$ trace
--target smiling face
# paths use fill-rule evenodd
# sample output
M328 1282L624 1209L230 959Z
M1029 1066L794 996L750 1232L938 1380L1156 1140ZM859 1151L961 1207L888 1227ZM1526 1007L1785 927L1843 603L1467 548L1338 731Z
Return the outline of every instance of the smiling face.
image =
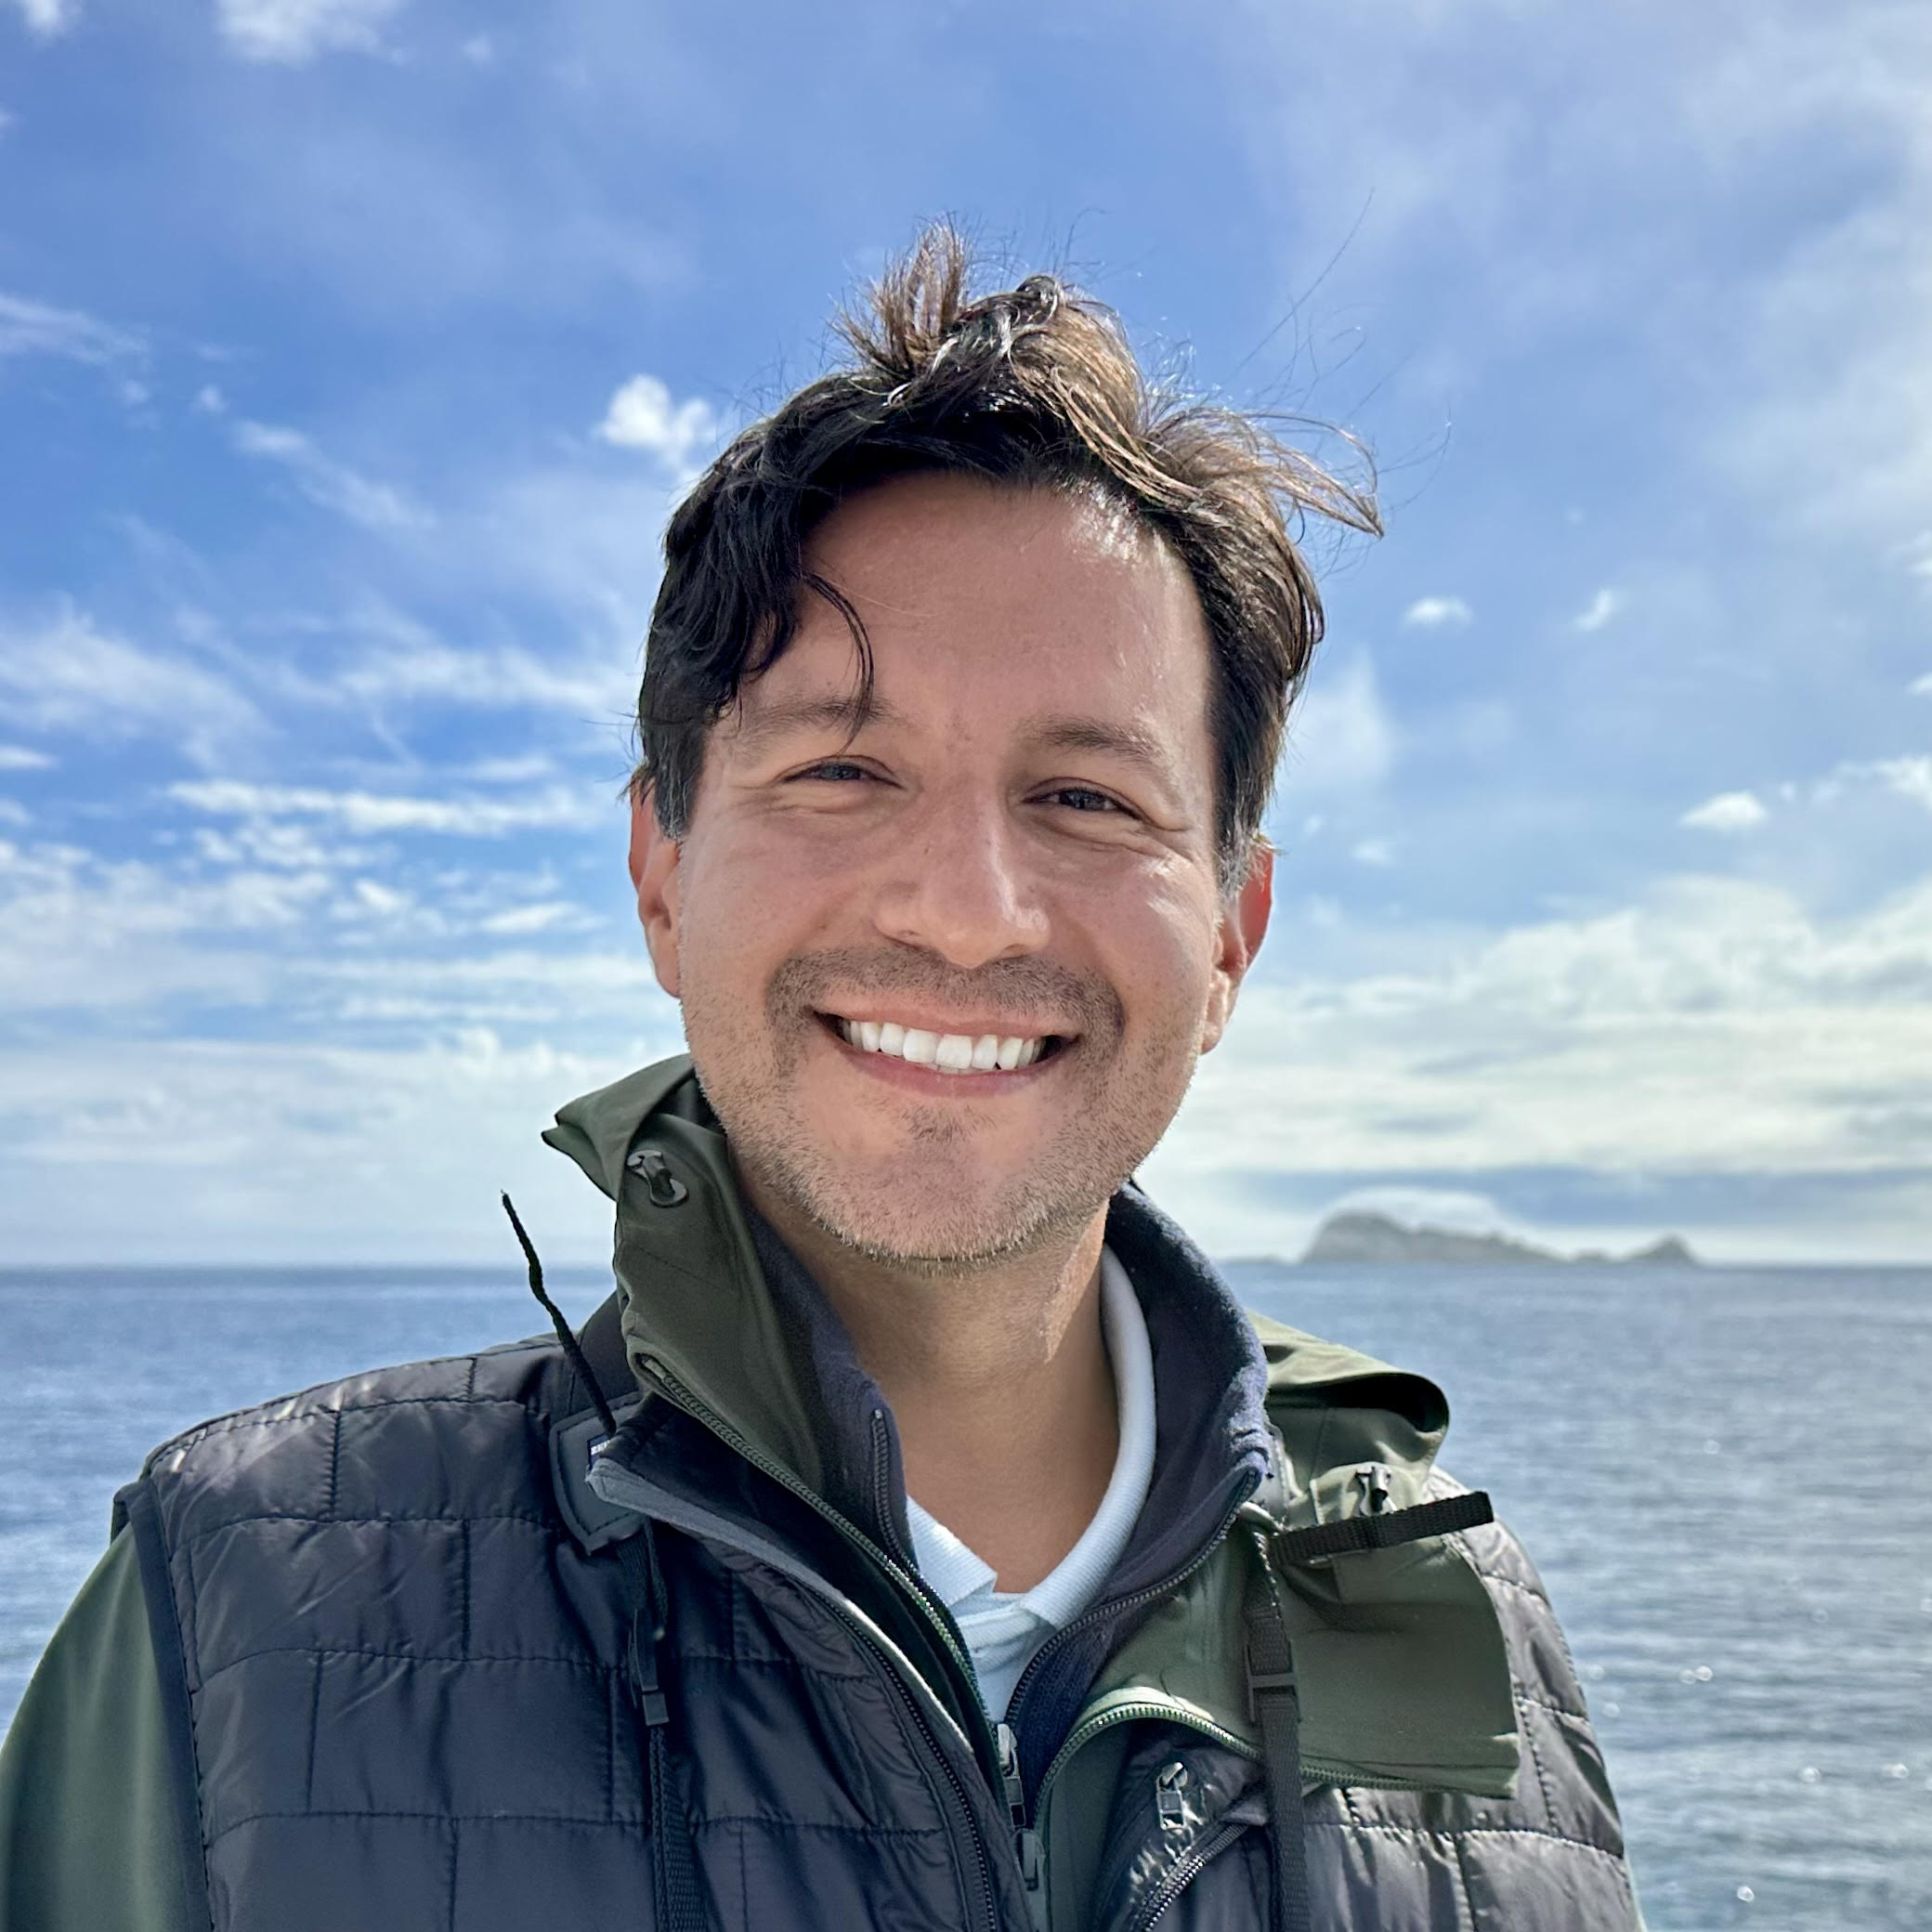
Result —
M1224 897L1217 879L1208 632L1187 571L1155 537L1087 500L935 475L881 485L832 513L807 546L806 568L838 588L862 617L874 656L873 706L855 735L855 651L843 618L823 598L809 597L794 642L712 731L685 837L672 842L641 806L632 849L639 907L660 983L681 1001L693 1060L752 1200L782 1229L799 1218L877 1260L923 1266L987 1263L1086 1231L1170 1122L1200 1053L1218 1041L1269 907L1265 856L1239 893Z

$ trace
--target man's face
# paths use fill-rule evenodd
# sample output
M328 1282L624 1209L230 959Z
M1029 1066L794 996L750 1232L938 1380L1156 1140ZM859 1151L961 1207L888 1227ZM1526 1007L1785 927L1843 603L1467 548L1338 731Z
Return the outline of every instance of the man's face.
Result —
M1208 632L1187 572L1159 541L1093 503L949 476L920 476L883 485L834 512L808 545L806 567L846 595L864 620L874 656L874 707L852 735L857 660L846 622L822 597L807 597L795 642L711 734L685 837L672 843L640 809L632 854L641 911L660 983L679 999L694 1063L753 1199L782 1225L795 1214L878 1260L938 1265L991 1261L1084 1228L1157 1141L1181 1102L1197 1055L1218 1040L1268 909L1266 863L1242 893L1225 899L1217 882Z

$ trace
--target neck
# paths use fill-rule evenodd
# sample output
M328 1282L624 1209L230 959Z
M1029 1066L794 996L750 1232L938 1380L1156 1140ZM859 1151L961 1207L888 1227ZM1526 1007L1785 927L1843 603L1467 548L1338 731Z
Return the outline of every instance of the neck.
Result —
M1074 1545L1100 1507L1117 1453L1117 1408L1101 1321L1099 1266L1105 1221L1104 1208L1074 1235L1025 1255L946 1272L895 1265L856 1254L747 1177L744 1183L759 1210L817 1281L843 1325L861 1363L887 1397L898 1429L907 1493L996 1570L1000 1590L1025 1590L1049 1573Z

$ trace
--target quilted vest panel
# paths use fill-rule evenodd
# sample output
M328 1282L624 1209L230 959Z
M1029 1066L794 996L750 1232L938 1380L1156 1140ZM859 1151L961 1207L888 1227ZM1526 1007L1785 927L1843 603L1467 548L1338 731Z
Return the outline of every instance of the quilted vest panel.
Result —
M615 1549L585 1554L557 1516L549 1465L552 1412L570 1382L555 1343L537 1342L370 1374L211 1423L156 1452L142 1478L163 1544L183 1669L209 1917L217 1932L333 1932L355 1926L476 1932L620 1922L648 1931L653 1886L641 1736L623 1667L630 1608ZM987 1916L982 1875L968 1872L933 1782L938 1770L887 1686L823 1603L762 1572L753 1589L729 1562L684 1560L671 1573L678 1756L711 1913L722 1925L846 1932L860 1924L964 1925Z

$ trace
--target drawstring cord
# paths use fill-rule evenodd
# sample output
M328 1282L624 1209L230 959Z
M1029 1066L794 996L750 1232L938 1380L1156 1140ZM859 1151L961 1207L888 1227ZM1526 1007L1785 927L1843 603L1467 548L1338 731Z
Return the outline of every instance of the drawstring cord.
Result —
M574 1372L588 1390L607 1438L618 1432L616 1418L592 1371L578 1338L563 1312L546 1292L541 1261L506 1191L499 1196L527 1260L530 1292L550 1316L560 1343Z

